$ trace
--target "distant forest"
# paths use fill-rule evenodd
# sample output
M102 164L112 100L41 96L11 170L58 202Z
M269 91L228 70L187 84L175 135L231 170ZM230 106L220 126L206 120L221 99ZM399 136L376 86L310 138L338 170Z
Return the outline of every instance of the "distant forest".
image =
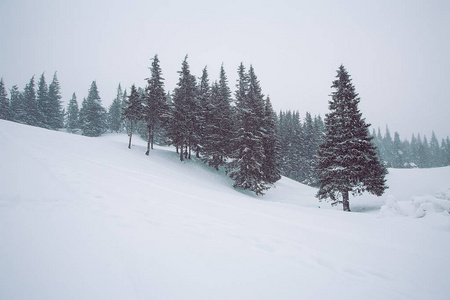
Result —
M211 83L206 66L200 78L191 74L186 56L179 72L179 82L172 92L165 91L159 60L155 54L150 69L151 73L144 87L131 86L128 92L118 85L116 97L108 109L103 106L94 80L90 86L87 97L82 100L80 108L75 92L69 102L67 108L63 108L59 82L55 73L49 86L43 73L36 84L34 75L22 91L15 85L9 89L9 97L2 77L0 84L0 118L24 124L55 130L63 129L69 132L94 137L107 132L126 132L129 136L129 148L134 133L148 141L147 156L155 143L161 145L174 145L180 160L190 159L194 156L215 169L223 168L234 181L234 187L253 190L256 194L262 194L283 175L308 185L317 186L317 178L313 170L316 165L316 154L326 135L324 122L320 116L314 116L307 112L303 118L298 111L286 111L274 112L269 97L264 96L252 65L247 71L242 63L238 68L238 79L233 94L229 88L226 74L222 65L218 80ZM424 168L450 166L450 140L448 136L439 143L433 131L429 142L426 136L413 135L410 140L402 139L396 131L393 139L387 126L383 135L380 129L372 132L372 141L377 148L377 154L386 167L399 168Z

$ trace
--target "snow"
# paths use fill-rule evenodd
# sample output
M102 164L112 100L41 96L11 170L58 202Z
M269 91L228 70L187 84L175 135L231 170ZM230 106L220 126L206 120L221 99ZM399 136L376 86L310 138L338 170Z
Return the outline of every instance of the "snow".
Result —
M0 173L0 299L341 299L449 299L448 280L450 273L450 218L447 204L450 200L450 168L391 170L388 179L389 190L381 197L364 196L350 199L353 213L346 213L314 198L316 190L283 177L263 198L233 188L231 179L196 160L181 163L171 147L158 147L145 157L145 142L133 136L133 149L127 149L128 136L113 134L92 138L41 129L0 120L0 152L2 159Z

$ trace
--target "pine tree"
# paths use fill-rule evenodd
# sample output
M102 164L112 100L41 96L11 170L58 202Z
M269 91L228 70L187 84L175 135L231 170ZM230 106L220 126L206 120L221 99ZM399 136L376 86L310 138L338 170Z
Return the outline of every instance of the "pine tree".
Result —
M392 162L391 164L393 168L404 168L405 164L405 160L404 153L401 141L398 132L394 132L394 139L392 147L393 147L392 154Z
M412 167L418 167L419 163L419 146L418 141L415 136L416 135L412 134L410 146L410 160Z
M72 133L76 132L76 130L80 128L79 119L79 109L77 101L76 95L74 92L68 105L67 112L67 120L66 127L68 131Z
M39 117L39 112L36 97L36 92L35 88L34 75L30 80L30 81L26 86L23 93L23 106L25 115L23 120L27 125L36 126L41 126L40 118Z
M431 164L430 163L430 150L428 142L428 141L425 135L421 141L420 136L421 135L418 135L418 140L420 141L418 151L418 160L419 164L418 164L420 168L429 168Z
M189 65L187 61L187 54L182 64L182 69L178 72L180 75L179 80L173 94L173 107L169 127L169 135L171 139L171 143L175 145L180 151L180 160L183 161L185 157L191 159L191 154L192 146L198 144L199 138L199 132L195 132L198 127L197 122L197 113L199 110L199 105L197 99L197 91L196 78L190 72Z
M447 136L446 140L445 141L445 145L443 147L444 149L443 153L444 160L443 158L445 167L446 166L450 166L450 137Z
M394 149L393 142L388 126L386 126L385 135L383 139L383 146L382 150L383 150L382 156L385 161L386 162L388 167L391 167L392 165L394 153Z
M440 148L439 143L435 134L433 130L432 135L429 146L430 150L430 167L440 167L442 166L441 159Z
M220 77L219 82L214 83L211 90L210 100L206 106L204 128L204 135L202 138L203 143L202 148L204 155L203 160L218 171L219 166L224 165L227 159L231 154L230 140L232 139L233 129L233 120L231 104L231 93L229 89L226 75L222 64L220 72Z
M82 130L82 134L86 136L94 137L99 136L107 130L107 114L105 109L101 103L101 99L98 92L97 86L95 81L93 81L89 90L87 99L83 100L82 107L80 111L80 125Z
M48 89L48 85L46 83L44 73L42 73L38 83L37 97L37 101L39 116L40 123L42 127L47 128L52 128L50 127L50 123L51 107L49 101Z
M10 102L11 120L20 123L25 123L25 109L23 99L23 95L19 90L19 88L15 84L10 90Z
M332 93L332 98L329 102L330 111L325 117L326 134L325 141L320 147L318 153L318 165L316 169L319 181L319 190L316 196L320 199L332 198L334 204L342 202L344 211L350 211L349 198L349 191L354 195L358 195L365 191L369 192L378 196L382 195L387 187L385 183L386 168L380 162L376 154L375 147L371 142L372 138L369 133L368 128L371 124L366 124L358 108L360 99L357 94L346 69L341 65L337 72L337 80L333 81L332 88L336 89Z
M12 114L10 108L10 103L3 80L1 77L0 82L0 119L8 120L12 120Z
M199 106L199 111L200 113L198 117L199 137L199 151L203 152L206 144L209 142L208 138L206 134L206 127L210 122L211 112L210 114L211 87L209 83L209 77L206 65L204 69L203 69L198 88L198 93L197 97Z
M246 75L242 62L238 70L239 75L236 94L237 118L237 135L234 141L233 161L230 165L230 176L234 181L234 187L245 189L249 189L259 195L263 195L265 190L269 188L264 180L263 165L265 159L263 143L264 113L264 101L262 92L252 65Z
M122 89L120 83L119 84L117 89L117 93L116 97L113 101L109 108L108 115L108 120L109 130L112 132L118 132L121 130L122 126L122 122L121 118L122 112L122 104L121 102L123 98L123 94Z
M128 148L131 149L131 143L133 131L133 127L142 117L142 109L143 111L142 99L137 90L134 83L131 88L130 96L128 98L125 103L125 106L123 110L123 118L129 121L129 128L128 132L129 138L129 143Z
M300 173L300 182L309 185L314 181L313 176L314 157L316 153L316 148L314 132L313 121L311 114L307 111L305 118L303 126L303 135L302 154L303 158Z
M57 78L57 74L55 71L52 81L49 86L48 94L49 108L50 106L49 117L49 128L54 129L58 129L63 128L64 124L63 123L64 118L63 117L61 98L60 86L59 82Z
M122 126L121 131L124 131L128 133L129 134L131 125L129 120L123 117L123 113L127 104L128 96L127 91L125 88L121 101L121 106L122 122Z
M281 177L281 173L279 161L280 161L280 146L277 129L277 122L276 115L274 111L269 97L267 97L265 101L264 131L263 140L262 139L265 159L262 165L262 169L264 176L264 181L269 184L273 184L278 181Z
M155 128L160 124L164 117L167 113L167 107L165 103L166 99L166 95L164 89L164 85L162 76L162 72L159 64L159 60L157 55L155 55L152 61L152 65L150 68L151 73L151 77L147 79L148 84L145 93L144 99L143 118L147 124L148 132L148 141L146 155L149 155L149 151L153 148L155 132Z

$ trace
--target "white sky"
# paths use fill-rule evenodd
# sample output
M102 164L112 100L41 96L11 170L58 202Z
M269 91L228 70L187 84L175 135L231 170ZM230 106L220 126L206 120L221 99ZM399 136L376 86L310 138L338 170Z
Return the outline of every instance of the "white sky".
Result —
M103 103L107 108L115 96L118 83L127 88L133 84L143 87L149 74L150 58L158 53L167 90L173 90L178 80L178 71L184 56L188 54L192 73L199 77L204 66L208 66L211 81L218 78L220 66L223 62L233 92L235 88L236 70L241 61L247 66L253 64L264 93L269 94L275 109L290 109L324 115L327 111L331 84L340 63L346 67L361 98L360 108L369 123L382 128L388 124L392 133L397 130L403 138L410 138L412 133L426 134L429 140L434 129L439 139L450 134L450 101L447 86L450 82L450 1L244 1L166 1L88 1L44 0L38 1L0 0L0 74L8 88L16 83L21 90L34 74L37 80L44 70L48 84L57 70L64 102L68 103L73 92L77 94L79 105L86 96L92 80L96 80Z

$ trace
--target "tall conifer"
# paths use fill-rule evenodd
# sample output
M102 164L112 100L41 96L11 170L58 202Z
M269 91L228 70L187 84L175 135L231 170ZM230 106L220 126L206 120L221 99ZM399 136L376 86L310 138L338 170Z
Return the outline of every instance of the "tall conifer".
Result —
M332 88L336 89L332 93L332 98L329 102L330 111L325 117L326 135L324 142L320 147L318 153L318 165L316 169L318 176L319 184L318 199L332 198L333 204L342 203L344 211L350 211L349 198L349 191L354 195L358 195L365 191L380 196L387 187L385 183L386 168L380 162L376 154L375 147L371 142L372 138L369 133L368 128L371 124L366 124L358 107L360 99L357 94L346 69L341 65L337 72L337 80L333 81Z

